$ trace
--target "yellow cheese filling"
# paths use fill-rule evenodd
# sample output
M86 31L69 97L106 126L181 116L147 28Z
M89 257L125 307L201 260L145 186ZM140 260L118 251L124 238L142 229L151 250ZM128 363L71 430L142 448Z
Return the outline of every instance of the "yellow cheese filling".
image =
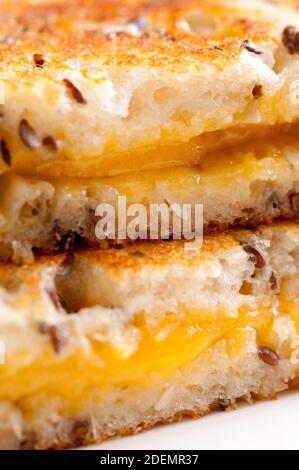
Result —
M117 196L126 196L128 205L138 203L145 204L166 203L203 203L206 211L209 206L236 204L236 200L247 207L255 201L247 200L255 190L251 183L261 181L269 185L276 184L278 190L286 192L293 190L293 185L299 178L299 146L298 150L298 165L296 161L296 148L291 151L293 158L289 159L288 148L280 148L273 146L262 147L257 139L232 150L228 148L219 152L211 153L208 158L200 158L196 166L174 166L170 169L156 168L131 173L99 178L96 171L92 172L92 178L80 178L80 172L74 178L71 171L65 171L63 178L51 179L51 170L44 176L29 177L24 179L12 172L0 177L1 194L0 199L0 231L4 233L10 222L12 226L21 220L23 225L36 209L40 215L40 205L53 209L53 218L69 217L62 212L65 207L80 213L80 209L94 198L95 203L107 202L117 207ZM45 201L40 201L43 196Z
M13 172L20 175L31 176L37 176L54 179L64 179L66 174L71 178L93 178L118 175L126 173L144 171L151 169L169 168L197 166L202 164L207 166L215 158L219 161L228 159L232 160L240 153L254 153L258 159L274 152L277 156L285 146L290 146L298 148L298 141L299 123L291 124L278 124L274 126L265 126L253 125L228 129L223 131L205 133L186 142L178 141L163 143L162 137L160 144L154 147L147 147L112 154L108 150L99 155L89 155L85 153L82 155L74 154L71 148L62 145L59 151L50 150L41 156L39 152L30 150L20 141L13 136L1 136L5 141L9 142L11 161L10 167L0 159L0 174L7 172Z
M113 189L121 195L125 195L130 203L142 202L150 199L150 195L154 193L163 201L172 194L183 199L190 197L192 202L192 189L203 196L211 192L222 189L228 191L232 184L262 180L268 182L275 182L281 177L290 173L291 167L285 156L269 154L267 158L259 159L252 153L236 154L232 160L229 156L220 160L216 157L206 161L197 167L174 168L170 170L163 169L157 170L149 170L124 176L118 176L85 182L74 180L63 184L64 189L67 185L70 190L84 186L88 188L89 195L97 194L98 188L105 186ZM59 182L57 188L63 187ZM179 202L176 200L168 202ZM236 191L236 185L233 190Z
M194 361L200 359L203 353L220 341L225 340L227 354L238 354L246 343L248 328L256 330L257 346L264 346L277 349L277 338L273 329L274 316L270 307L260 309L259 313L254 315L245 308L240 308L239 318L229 318L221 312L211 314L201 311L187 311L181 315L170 315L157 326L150 328L146 325L142 315L133 321L139 332L139 346L133 354L127 355L117 349L91 339L88 353L78 346L78 351L70 356L55 354L49 342L48 347L31 361L32 351L13 357L8 357L5 365L0 367L0 400L22 401L37 396L59 397L64 399L69 412L80 412L80 407L85 400L92 397L93 393L106 392L116 387L124 388L134 386L145 388L169 379L178 371ZM295 302L282 302L281 309L288 312L290 317L294 321L299 333L299 304Z
M13 175L1 175L0 180L1 191L0 200L0 235L10 231L13 240L21 233L34 233L37 228L36 222L41 216L45 227L49 224L54 224L56 219L69 222L72 229L72 221L77 219L86 206L95 207L104 202L111 204L117 210L120 195L126 197L127 207L133 204L142 204L146 206L153 204L192 204L199 203L204 205L204 214L209 221L216 220L219 214L216 207L224 217L229 207L240 207L240 211L245 208L254 206L256 200L264 191L262 185L260 190L253 184L261 181L284 195L293 189L294 183L298 178L294 168L283 155L270 155L266 158L258 159L252 152L235 155L234 160L213 158L198 167L149 170L142 172L97 179L78 179L66 178L62 181L41 181L37 179L26 179ZM18 230L17 235L13 230Z

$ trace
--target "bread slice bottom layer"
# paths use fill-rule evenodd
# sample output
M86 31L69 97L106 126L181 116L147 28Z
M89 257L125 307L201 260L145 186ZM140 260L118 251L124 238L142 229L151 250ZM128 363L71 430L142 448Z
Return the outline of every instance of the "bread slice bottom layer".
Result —
M167 236L173 237L175 224L173 215L178 213L184 205L190 207L190 224L187 224L187 236L194 228L194 205L203 205L203 219L198 221L196 228L206 234L219 232L233 226L251 227L263 223L269 224L278 219L299 220L299 146L281 146L278 141L272 144L261 148L253 143L238 149L228 148L219 153L212 154L192 167L148 170L106 178L61 178L56 180L22 177L11 173L0 177L0 259L12 258L16 261L32 259L35 250L42 250L49 253L71 249L79 245L102 245L96 229L101 219L96 209L108 204L116 220L112 220L112 243L133 240L128 231L120 236L118 232L119 225L128 229L134 218L140 211L140 203L145 211L145 217L137 228L139 238L148 237L153 227L162 227L159 217L154 215L157 205L161 213L169 211L169 232ZM157 238L164 238L162 230L158 230Z
M68 448L101 441L111 437L134 433L161 423L173 421L185 416L202 416L215 409L224 409L234 406L239 399L269 398L295 384L299 373L299 226L283 224L251 231L238 231L205 239L202 248L181 242L141 244L121 250L91 251L40 259L32 265L14 266L9 264L0 266L1 292L0 337L3 344L4 360L0 368L0 447L6 449L31 449ZM72 279L76 279L81 292L71 292ZM88 284L94 294L83 298Z
M242 327L235 327L225 334L225 328L215 336L207 332L203 341L191 347L174 340L173 349L147 352L150 356L144 356L144 366L148 371L137 381L133 380L137 363L128 371L126 362L122 360L110 370L75 357L63 364L46 367L40 364L31 366L30 370L20 372L18 380L26 380L29 390L19 401L1 400L1 448L41 449L74 447L105 440L112 437L135 433L162 423L175 421L186 416L199 417L218 409L223 410L233 407L239 399L272 398L279 392L287 389L296 376L295 352L285 353L277 366L270 366L258 357L258 346L264 339L261 330L250 327L245 322ZM278 330L280 321L266 326L281 341L292 321L289 317L285 317ZM109 386L109 376L120 371L121 381L114 376ZM39 390L32 393L30 389L39 383ZM73 395L65 396L65 388L70 392L72 387ZM101 375L105 376L105 385L101 385ZM9 388L17 387L16 378ZM155 364L150 367L153 354ZM13 378L4 376L5 381ZM169 373L168 368L176 370ZM185 342L190 339L185 335ZM277 341L275 348L279 349Z

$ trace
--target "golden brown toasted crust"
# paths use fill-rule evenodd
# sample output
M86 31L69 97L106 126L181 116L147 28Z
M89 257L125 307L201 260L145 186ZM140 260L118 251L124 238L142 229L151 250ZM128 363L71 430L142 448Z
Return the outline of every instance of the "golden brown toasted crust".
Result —
M133 434L152 427L162 422L176 421L186 416L199 417L254 394L253 398L272 398L275 393L287 389L297 372L297 362L292 354L298 335L293 322L293 312L285 309L283 289L280 296L278 290L273 288L273 275L278 285L283 286L283 279L289 279L291 292L297 291L299 226L292 224L282 224L271 227L261 227L255 232L239 231L205 240L202 256L186 251L183 242L173 242L141 244L121 250L112 249L101 252L86 251L77 256L86 259L90 272L74 272L85 291L88 284L93 290L99 290L105 279L105 273L94 274L93 264L103 266L114 271L124 271L124 279L127 284L141 277L139 269L147 274L157 268L158 275L145 276L143 289L134 283L133 289L124 289L120 279L113 277L104 289L112 293L114 303L116 290L120 285L124 304L117 298L117 307L107 306L101 301L83 305L83 311L65 310L55 289L57 268L67 255L53 257L40 257L33 265L14 267L9 264L0 265L1 297L1 335L7 346L8 357L16 358L17 365L20 351L27 356L22 356L17 375L14 368L7 371L7 379L3 378L0 436L0 444L30 449L68 448L102 441L111 437ZM207 351L207 356L194 362L207 366L197 370L187 364L185 376L175 372L172 398L164 397L164 382L161 383L163 395L157 394L144 412L144 388L125 389L121 379L121 394L108 391L108 401L101 393L93 395L93 401L88 397L86 409L84 399L79 412L69 411L68 401L76 388L80 402L81 383L64 395L57 373L64 375L69 363L64 361L68 356L74 368L78 360L82 371L82 352L87 338L104 327L100 342L116 345L117 338L124 336L121 325L132 327L132 332L141 327L138 303L131 312L123 310L132 295L137 301L138 293L146 292L147 297L142 297L142 309L145 304L152 306L147 316L151 319L156 307L148 295L151 291L154 299L177 299L178 305L163 304L162 317L168 320L172 311L180 317L184 304L190 308L198 301L201 309L203 300L215 296L218 308L223 297L230 310L231 329L239 325L232 311L232 304L238 296L242 285L237 307L256 312L259 306L270 305L269 318L262 307L261 314L262 323L268 332L270 317L275 321L273 345L264 337L262 324L247 329L245 337L240 333L244 350L237 347L233 360L227 353L227 344L217 345ZM271 365L259 356L259 347L264 344L272 348L276 363ZM45 379L40 390L38 383L28 388L28 380L20 380L22 370L31 377L39 377L42 369ZM150 287L154 276L162 289L158 292ZM211 290L204 290L200 300L194 297L205 283ZM41 351L46 351L50 363L43 361L40 369ZM253 283L250 297L243 281ZM19 281L21 285L6 284L5 279ZM20 387L15 390L5 386L20 383ZM180 390L181 384L186 384L187 395ZM203 313L202 324L204 329L208 323ZM10 431L13 442L5 444ZM187 401L176 399L181 392ZM213 322L218 320L213 306ZM154 392L157 385L149 379ZM207 261L204 271L197 270ZM187 290L193 298L185 299ZM174 282L175 273L179 274L178 282ZM181 281L188 276L186 287ZM136 351L133 347L130 351L132 358ZM165 387L170 388L171 381L167 380ZM69 278L69 273L64 270L63 275ZM49 397L43 393L50 389ZM216 340L222 342L223 334ZM149 387L148 398L153 393Z
M63 441L55 443L55 447L50 450L53 450L68 450L79 447L87 446L95 444L101 444L113 438L130 437L144 432L149 431L158 426L177 423L186 418L195 419L193 420L199 419L215 411L221 411L220 405L216 403L215 405L212 405L208 411L188 412L179 412L171 418L162 420L156 423L150 424L141 424L137 427L135 429L129 428L120 432L119 434L103 436L100 440L93 439L87 435L81 435L79 439L77 436L70 436L70 440L67 442ZM23 441L20 445L20 450L49 450L43 443L36 440L32 441L31 436L25 437Z
M245 8L243 3L233 5L229 0L174 0L86 0L52 0L36 2L19 0L10 4L0 5L0 97L4 86L0 125L0 134L3 160L0 164L0 173L12 169L23 174L41 173L58 177L67 172L77 175L88 177L114 174L121 165L116 153L129 152L171 142L185 141L206 131L215 131L242 123L250 124L252 115L248 107L248 101L257 101L251 92L265 80L263 105L260 110L262 123L271 124L287 119L272 112L273 90L277 86L272 60L267 55L280 45L282 29L289 20L280 21L280 8L273 8L268 18L268 2L261 2L261 8ZM236 72L245 50L248 58L240 66L240 75L237 80L242 86L231 90L229 96L226 84ZM277 97L276 106L284 113L283 108L290 105L286 86ZM179 102L162 117L159 107L166 108L173 95ZM194 103L194 110L188 103L192 94L203 103L203 111ZM299 117L295 108L293 115L285 113L290 121ZM188 97L189 82L195 86ZM146 106L140 98L148 93ZM173 82L167 91L167 83L171 77ZM115 158L101 161L103 155ZM226 105L232 100L235 108ZM223 90L217 90L217 85L222 84ZM210 77L208 83L205 78L206 73ZM204 99L198 98L202 90Z
M126 244L119 248L111 247L104 249L84 249L78 251L78 256L93 264L101 264L102 266L115 272L119 272L123 269L131 269L135 271L142 269L147 266L155 267L162 267L169 264L170 260L173 264L178 261L187 266L195 266L199 263L204 262L212 258L239 246L238 235L249 236L256 232L257 229L247 230L239 228L230 230L229 233L217 234L205 237L202 242L202 247L199 241L188 242L175 240L169 241L152 241L150 242L138 241L133 244ZM289 237L297 237L299 234L299 227L297 223L287 222L277 222L267 226L260 225L257 232L261 235L266 235L272 231L283 232L288 233ZM53 259L49 257L44 258L40 257L36 265L40 263L51 264ZM56 259L60 262L69 255L57 255ZM73 257L75 253L71 253L69 256ZM9 266L7 263L1 266Z
M84 254L88 259L89 255L95 262L100 263L106 267L115 270L130 268L134 270L146 265L157 266L162 266L168 264L170 259L174 262L178 260L183 263L187 263L194 264L201 260L205 259L221 251L225 251L237 246L237 242L229 235L218 235L220 236L207 238L203 242L202 251L198 249L197 242L187 242L179 241L163 242L159 241L155 242L139 242L132 244L128 244L122 249L111 248L104 250L87 250ZM190 255L193 244L194 246L194 252Z
M265 41L274 40L273 28L270 22L248 17L249 10L228 7L226 1L183 0L150 0L88 0L83 3L79 0L51 0L32 5L30 1L18 0L11 5L0 6L1 62L0 70L5 70L7 66L19 71L22 76L27 73L29 77L45 74L39 67L33 67L32 61L28 61L28 54L37 52L50 53L54 55L47 65L47 71L60 67L61 63L72 58L83 60L100 59L103 66L132 65L145 64L151 67L160 67L170 71L181 70L192 65L196 68L204 65L198 59L224 66L237 59L244 46L244 38L256 41ZM183 33L177 22L190 11L199 7L210 17L217 17L222 28L210 37L206 35ZM125 33L120 33L116 37L101 32L101 23L127 23L142 17L149 24L144 27L145 33L139 39ZM168 32L161 35L162 29Z
M290 238L297 237L299 233L299 227L297 223L287 222L278 222L267 226L259 225L258 229L247 230L243 229L232 229L227 233L210 235L204 238L201 245L199 241L186 242L181 240L165 241L138 241L133 244L126 244L115 247L103 246L103 249L95 248L83 248L69 254L38 255L33 263L24 263L20 265L15 265L7 261L0 263L0 279L3 281L12 277L19 278L28 285L34 286L40 278L41 270L59 266L67 259L70 263L69 257L78 255L81 259L85 259L87 263L98 264L117 273L126 269L139 270L147 266L154 267L162 267L169 264L170 260L173 264L178 261L183 264L193 266L233 249L239 245L238 237L243 238L257 233L262 236L272 232L287 233Z
M199 262L206 260L213 256L231 249L239 244L231 235L220 234L205 238L201 250L198 242L170 241L143 242L139 241L133 244L126 244L122 247L110 247L105 249L93 248L78 250L78 254L88 260L95 264L100 264L105 267L119 273L123 269L130 269L137 270L143 268L144 266L161 267L169 264L170 258L172 262L179 261L185 264L195 265ZM39 282L41 270L48 269L61 265L68 255L66 254L50 255L39 255L33 263L24 263L21 265L15 265L8 262L4 262L0 263L0 277L2 284L7 280L13 278L18 278L28 286L34 287ZM74 256L73 252L68 256Z
M113 435L102 436L100 440L96 440L92 438L86 432L86 435L82 434L79 437L75 435L73 436L69 435L69 442L61 441L62 442L57 441L51 450L69 450L75 448L98 444L102 444L107 441L114 438L129 437L154 429L155 427L178 423L187 418L188 419L197 420L205 417L215 412L233 411L237 409L239 403L245 402L251 405L264 400L275 400L279 397L273 393L268 396L252 394L241 398L234 404L230 406L224 406L221 401L214 402L207 410L187 411L189 410L178 412L170 418L161 420L154 423L144 423L133 429L129 428ZM50 450L42 444L44 443L35 439L32 441L31 436L25 437L20 445L20 450Z

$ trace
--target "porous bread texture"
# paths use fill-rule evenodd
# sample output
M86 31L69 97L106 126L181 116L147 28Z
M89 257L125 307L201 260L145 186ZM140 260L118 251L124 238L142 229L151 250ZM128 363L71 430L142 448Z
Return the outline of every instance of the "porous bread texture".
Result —
M76 180L66 179L63 183L12 176L2 176L0 182L2 188L0 198L0 259L12 258L15 262L33 260L33 251L40 250L51 252L67 249L72 249L78 244L102 244L96 235L96 227L99 220L95 215L96 208L101 204L108 203L114 208L117 222L119 196L127 196L127 208L132 204L142 203L150 213L150 204L203 204L203 228L205 234L222 230L235 225L248 227L263 223L269 223L281 217L292 219L299 218L299 172L298 167L299 153L296 149L288 148L282 151L283 159L272 154L260 160L249 154L241 161L217 167L176 169L161 171L149 171L117 178L85 180ZM149 220L147 228L148 236L155 220ZM127 217L127 224L132 220Z
M268 90L271 101L284 85L288 91L284 97L286 102L277 105L279 109L287 108L291 119L299 116L299 112L294 105L289 102L291 92L290 85L295 79L296 69L290 83L285 86L285 80L281 79L257 56L245 51L238 63L220 72L209 66L201 73L190 71L184 74L170 74L164 71L137 67L105 72L102 79L96 81L83 76L77 71L61 71L53 83L48 79L39 81L32 86L18 84L18 89L11 89L12 76L3 83L5 96L5 119L2 124L2 132L7 135L15 170L31 174L42 173L62 176L64 169L60 162L69 159L66 165L67 171L71 176L90 176L89 163L93 164L105 151L105 147L112 147L108 153L137 149L146 145L153 145L163 141L162 135L170 136L165 140L173 141L182 140L186 142L191 138L206 131L215 130L239 124L249 124L263 122L270 124L277 122L271 106L267 105L271 112L266 118L259 113L259 105L252 95L252 91L256 83L261 84L265 90L264 101ZM25 109L27 119L41 140L49 134L59 142L59 129L63 128L65 137L62 139L60 152L55 154L46 147L39 150L40 157L36 166L31 165L26 172L25 166L27 158L31 160L37 152L31 152L23 148L18 138L18 129ZM89 105L81 106L70 100L61 81L65 78L70 79L83 94ZM118 174L118 168L113 165L105 174ZM52 98L43 111L40 106L47 104L47 99L39 100L38 96L48 97ZM88 169L84 173L84 163ZM57 170L54 165L58 159ZM103 176L101 170L97 176ZM75 164L72 171L72 160Z
M182 242L143 243L118 249L84 251L80 253L41 259L32 265L23 266L1 265L1 295L2 301L0 313L1 332L9 353L13 355L26 346L28 354L39 354L49 339L40 334L36 326L40 321L53 325L66 324L71 333L72 340L68 346L69 354L73 353L79 345L83 344L81 340L95 333L102 341L125 350L127 345L130 353L138 346L138 331L131 322L138 313L143 312L149 325L159 322L168 313L180 314L182 308L193 309L203 308L215 312L220 308L230 317L237 317L239 307L245 306L254 313L260 304L267 305L270 301L276 305L278 301L277 291L271 288L271 274L275 274L279 285L287 278L285 294L291 301L297 288L299 232L299 226L283 224L267 228L260 228L257 232L233 231L231 235L218 235L205 240L202 249L195 245ZM256 269L254 258L246 246L257 249L264 261L263 269ZM241 289L246 282L251 285L251 295ZM38 347L31 351L32 343Z
M247 254L233 238L224 236L211 242L207 242L202 252L195 247L195 251L185 251L184 243L176 242L169 242L162 246L158 244L127 247L122 250L104 250L95 254L86 252L69 257L61 256L27 266L14 267L2 265L1 277L2 293L2 306L0 312L1 333L9 355L13 355L25 347L34 360L48 342L48 338L40 334L37 328L39 322L55 325L65 324L71 333L72 340L68 345L69 355L84 345L84 338L96 336L102 341L131 354L138 346L138 329L131 322L139 311L145 312L146 321L153 325L158 322L169 312L177 314L181 306L197 308L203 306L208 309L217 309L222 304L229 316L237 314L237 307L250 300L238 294L243 282L252 276L254 266ZM147 253L150 248L153 254L141 259L134 254L139 248ZM31 344L37 345L31 352ZM23 338L24 327L27 332ZM269 284L266 279L267 292Z
M254 330L248 330L240 351L232 356L227 354L226 341L220 341L201 357L180 370L166 382L154 383L148 388L129 387L111 389L108 394L92 393L93 397L82 404L80 412L74 415L64 414L64 402L58 397L45 396L27 398L26 408L30 410L29 418L18 405L8 402L0 402L0 449L63 449L101 442L112 437L134 434L160 424L177 421L185 417L201 417L214 410L232 408L242 398L252 403L252 399L273 398L278 393L287 389L296 374L297 366L288 358L281 360L277 367L272 367L262 362L257 355L256 335ZM293 338L292 328L288 330L284 323L277 331L277 343L286 343Z
M163 245L152 245L148 247L145 243L106 253L99 251L93 251L72 255L65 260L58 271L56 279L58 290L71 310L77 310L85 306L102 305L106 307L114 306L133 313L139 310L146 312L149 320L152 316L152 312L176 312L180 307L216 309L220 304L230 317L236 315L241 305L245 304L254 311L264 300L264 296L271 296L269 280L273 272L276 276L279 284L286 276L296 276L298 268L298 235L297 226L282 224L256 232L232 231L232 239L220 235L204 242L203 248L198 250L194 242L179 245L172 241L163 250ZM256 248L264 261L264 268L256 271L251 255L246 250L247 245ZM253 289L252 296L243 294L241 290L244 282L249 282ZM277 293L272 293L275 299Z
M299 63L297 54L290 55L281 38L284 27L290 25L299 26L298 11L276 6L261 8L233 8L228 2L187 2L186 6L153 1L136 8L124 1L117 2L120 6L125 5L126 19L120 18L124 33L113 35L106 34L107 25L96 7L96 1L80 7L72 0L49 17L47 27L42 28L47 9L32 8L24 9L20 4L14 9L1 7L0 12L7 20L2 27L4 44L0 50L1 63L0 78L4 99L1 135L10 149L11 157L10 165L17 172L58 177L67 173L73 176L100 176L126 171L127 165L121 165L122 157L116 153L172 142L186 141L203 133L236 126L254 124L264 125L293 121L299 118L298 91L298 77ZM20 123L25 119L33 129L40 142L31 149L20 136ZM143 14L149 22L149 31L137 31L137 36L127 30L131 19L138 13ZM24 24L18 35L9 34L18 12ZM109 21L111 29L119 33L119 19L113 9ZM44 67L34 67L33 56L37 51L45 56ZM84 100L76 100L65 83L68 79L81 94ZM144 163L135 161L135 170L151 166L150 154ZM55 139L59 151L44 142L46 137ZM262 95L258 100L253 92L256 86L261 87ZM6 162L1 162L1 172L8 170ZM248 40L256 43L253 47L245 48ZM73 5L73 18L66 12ZM164 22L168 32L160 34ZM211 23L211 30L205 27Z
M146 322L152 326L171 312L175 315L184 315L184 309L204 306L212 314L220 308L230 317L237 316L237 308L246 307L254 316L262 305L271 306L273 317L272 342L281 359L275 368L258 359L256 333L255 329L247 328L245 336L240 337L242 348L234 354L228 354L225 340L221 340L195 361L187 365L166 381L155 381L152 377L152 385L142 390L136 385L108 390L93 389L87 401L78 402L79 412L67 413L68 406L61 397L48 394L46 387L43 393L19 398L16 402L5 400L0 403L0 446L6 448L65 448L102 440L112 436L133 433L160 423L175 420L186 415L201 416L213 409L217 403L223 406L234 404L237 399L250 396L267 397L285 389L296 376L298 364L294 359L292 346L298 337L294 322L281 305L279 293L270 282L274 272L279 286L283 285L285 299L293 300L298 295L299 227L291 223L269 227L261 227L256 232L238 231L205 240L202 251L178 242L139 245L118 250L79 253L70 259L64 255L39 260L33 265L16 267L10 264L1 266L1 291L0 332L11 361L21 357L24 365L34 367L49 344L50 338L41 332L38 325L43 324L66 327L71 335L61 357L53 352L53 360L59 364L78 351L86 359L91 353L89 347L91 340L110 345L129 358L138 348L138 326L134 325L134 318L142 309ZM81 307L75 315L63 309L68 306L67 288L73 288L68 294ZM252 250L256 249L264 261L264 266L258 269ZM94 295L88 299L83 298L88 284ZM251 285L251 293L243 291L244 283ZM107 306L116 299L118 307Z

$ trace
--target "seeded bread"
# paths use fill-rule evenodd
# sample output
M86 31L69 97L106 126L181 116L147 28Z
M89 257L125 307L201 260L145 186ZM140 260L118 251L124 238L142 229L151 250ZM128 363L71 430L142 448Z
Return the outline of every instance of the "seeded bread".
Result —
M2 2L0 9L0 96L2 104L0 127L2 161L0 167L2 173L12 168L15 172L30 175L37 174L49 177L79 176L90 177L108 175L160 165L172 166L173 157L158 152L153 159L151 148L186 141L203 134L254 124L261 126L294 121L299 118L298 90L297 83L299 64L295 38L299 20L295 2L242 1L220 0L153 0L149 1L137 0L54 0L43 1L17 0L12 3ZM190 155L188 164L194 164L195 157ZM175 164L183 164L179 156ZM285 30L290 24L295 28Z
M0 401L0 444L2 448L27 448L34 449L67 448L100 441L110 437L139 432L160 423L174 421L186 416L199 417L213 410L234 406L239 399L271 398L277 393L294 384L298 371L298 332L297 309L293 301L299 294L299 226L283 224L254 231L241 231L206 239L202 248L181 242L145 243L119 250L91 251L40 259L28 266L1 265L0 337L6 347L6 362L1 368ZM172 328L188 322L189 315L193 315L194 325L178 335ZM148 341L156 345L146 357ZM142 361L138 366L135 362L141 353ZM193 344L193 354L186 350Z
M33 259L34 253L41 250L50 253L69 251L79 246L94 245L106 246L96 237L96 229L100 219L96 215L96 209L100 204L109 203L115 211L117 224L119 196L127 196L127 209L131 204L142 203L150 215L150 205L161 204L167 207L173 204L203 204L203 220L199 221L205 234L217 233L232 226L252 227L262 223L269 223L280 218L291 219L299 219L299 149L288 147L278 153L274 150L268 151L264 158L258 158L254 153L246 152L229 161L229 156L224 164L220 164L218 159L212 164L204 164L196 168L187 168L163 170L150 170L125 176L88 180L66 179L62 182L19 177L11 175L3 175L0 179L1 192L0 197L0 259L12 259L16 262ZM143 233L149 234L155 223L155 218L149 219L146 226L142 227ZM172 217L170 213L170 238L173 234ZM126 211L122 211L122 217L126 217ZM132 219L127 217L127 226ZM117 243L124 243L123 239Z
M50 0L42 2L18 0L0 6L0 172L0 259L32 260L37 249L48 253L96 243L95 227L98 221L94 213L98 204L108 201L115 209L118 195L127 195L131 203L204 204L204 234L236 226L250 227L283 218L295 220L298 216L298 135L299 15L296 2L275 2L257 1L253 3L210 0L161 1L119 0L108 1Z

